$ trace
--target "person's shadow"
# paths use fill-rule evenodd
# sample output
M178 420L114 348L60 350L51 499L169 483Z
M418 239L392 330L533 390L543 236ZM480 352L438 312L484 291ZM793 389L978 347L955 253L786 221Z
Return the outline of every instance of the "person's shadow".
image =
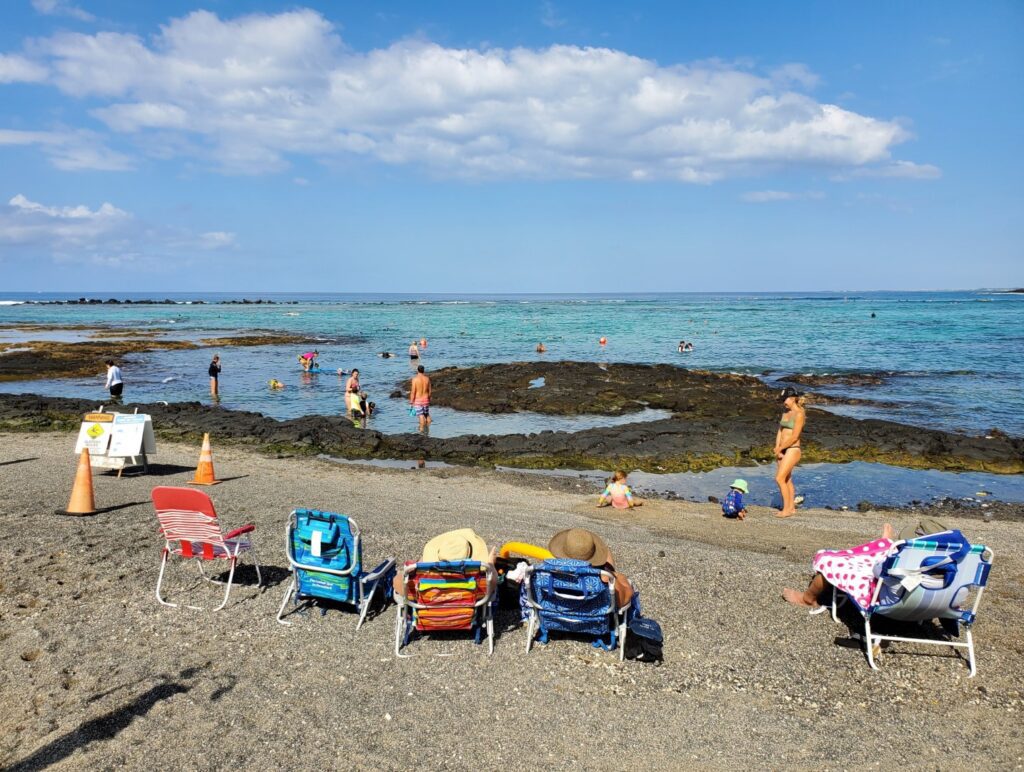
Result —
M60 762L72 755L78 749L88 747L91 743L111 740L130 725L136 718L146 715L155 705L176 695L189 692L197 684L191 681L210 665L201 667L184 668L173 681L166 678L121 707L90 720L40 748L26 758L7 768L11 772L26 772L30 770L40 770ZM220 684L211 696L211 700L218 700L234 687L236 678L229 676L224 684Z

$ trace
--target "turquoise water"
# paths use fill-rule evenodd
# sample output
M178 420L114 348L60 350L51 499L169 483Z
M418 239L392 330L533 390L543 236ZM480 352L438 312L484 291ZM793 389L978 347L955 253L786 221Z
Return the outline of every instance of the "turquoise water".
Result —
M667 363L719 371L758 374L770 381L782 373L892 372L893 376L882 387L834 388L830 391L899 403L896 409L857 408L849 412L974 433L997 427L1017 436L1024 433L1024 296L974 291L905 293L681 294L597 296L528 296L260 295L289 305L110 305L38 306L6 302L75 296L0 293L0 323L101 323L133 328L168 327L174 337L192 338L260 329L298 332L316 337L324 368L360 368L364 387L382 410L372 425L384 431L409 431L416 425L401 402L387 396L412 370L405 352L411 339L428 338L422 362L428 368L537 359ZM274 346L222 351L222 406L287 418L304 414L341 412L343 380L332 374L303 376L295 360L300 348ZM124 365L127 397L143 401L209 400L206 367L213 351L156 352L131 358ZM557 421L543 416L482 417L438 410L434 433L537 431L599 425L602 418ZM101 364L96 378L0 384L0 390L104 399ZM176 300L241 298L232 294L170 295ZM287 384L283 392L270 392L265 384L272 377ZM676 353L680 338L695 343L691 354ZM145 293L118 298L164 298L167 294ZM0 330L0 341L18 340L19 336ZM538 340L547 344L547 354L533 353ZM395 352L395 359L380 359L380 351Z

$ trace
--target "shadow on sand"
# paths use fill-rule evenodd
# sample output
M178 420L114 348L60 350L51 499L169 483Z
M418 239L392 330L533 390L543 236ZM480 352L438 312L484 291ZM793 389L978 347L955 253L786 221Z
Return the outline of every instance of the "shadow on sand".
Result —
M176 679L166 679L120 707L82 724L75 729L48 743L23 760L7 768L13 772L24 772L43 769L66 759L76 751L93 743L111 740L138 718L146 715L155 705L176 695L189 692L196 684L186 682L198 676L207 666L188 668L181 671ZM234 687L236 680L234 676L227 676L216 680L224 680L224 684L219 684L209 698L216 702Z

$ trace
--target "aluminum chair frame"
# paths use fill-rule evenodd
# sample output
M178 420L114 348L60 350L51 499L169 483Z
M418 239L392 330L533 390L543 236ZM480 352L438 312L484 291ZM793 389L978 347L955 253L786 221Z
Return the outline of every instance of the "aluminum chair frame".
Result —
M881 641L897 641L951 647L955 649L966 649L968 656L969 678L973 678L977 672L976 657L973 636L971 628L985 588L984 584L969 582L960 585L960 587L977 587L978 591L970 610L971 622L959 622L964 625L965 641L961 642L904 636L893 636L880 634L871 630L871 619L875 614L898 621L929 621L925 620L901 619L899 612L902 599L889 606L875 608L885 580L890 575L883 573L881 580L877 582L868 608L864 609L854 602L864 620L865 629L864 640L868 662L872 669L881 670L876 660L881 653ZM833 586L832 590L831 615L833 621L838 622L837 608L850 597ZM989 548L982 545L972 545L971 553L978 554L981 562L988 565L990 569L995 553ZM893 544L886 559L897 553L899 549L913 540L902 540ZM919 540L927 542L927 537ZM925 573L918 569L915 573ZM901 578L894 575L890 578Z
M287 589L276 618L277 622L290 627L293 623L282 619L288 602L298 585L297 569L340 576L351 576L355 568L357 554L361 563L361 533L357 522L352 517L345 515L352 535L353 542L352 559L349 566L342 570L304 564L295 559L292 529L297 526L298 510L292 510L286 528L286 550L292 577L291 583ZM371 571L357 579L359 599L354 605L360 610L356 630L358 631L365 620L374 595L378 589L384 589L380 582L396 564L394 556L385 559Z
M606 583L608 588L611 623L617 634L617 647L620 661L624 661L624 651L627 626L626 616L630 603L618 608L615 593L615 575L609 571L601 569L601 579ZM524 580L527 604L529 609L527 625L526 654L530 653L535 637L540 629L540 614L544 609L533 597L531 586L532 575L539 566L529 565L526 570ZM576 596L570 596L554 593L560 597L571 599ZM566 621L575 621L570 618L560 617Z
M472 604L475 613L480 613L482 618L478 626L486 630L488 642L488 655L492 655L494 648L494 633L493 604L497 590L497 571L492 564L480 561L436 561L411 563L400 568L401 592L396 594L395 655L400 658L408 658L416 655L401 653L402 647L408 644L412 631L408 629L413 611L437 608L437 606L427 605L409 599L406 594L407 584L411 576L419 571L436 570L452 570L458 565L462 571L478 566L485 576L486 588L484 596ZM451 608L469 608L469 604L462 606L447 606ZM451 656L446 653L438 656Z
M155 594L160 605L176 608L181 605L165 600L162 593L162 584L169 557L174 551L173 543L184 541L213 545L215 550L219 549L222 554L215 554L209 559L197 553L189 556L179 555L184 560L196 559L200 574L204 580L214 584L225 585L225 592L221 603L211 611L221 611L228 602L238 559L243 552L251 552L257 576L257 587L262 587L263 583L258 557L254 544L250 538L238 538L255 531L255 525L250 524L224 534L211 499L206 496L209 501L213 517L197 510L178 510L210 517L213 523L207 524L212 527L215 522L218 532L216 538L198 535L189 536L183 532L180 536L168 538L166 532L161 531L165 538L165 544L162 550L161 564ZM230 561L229 575L226 582L206 576L202 563L206 560L226 560ZM185 604L188 609L204 611L204 607ZM193 494L202 492L182 488L178 489ZM227 541L234 541L234 551L228 547ZM162 490L174 489L167 486L157 486ZM157 510L158 520L161 511L167 512L172 510Z

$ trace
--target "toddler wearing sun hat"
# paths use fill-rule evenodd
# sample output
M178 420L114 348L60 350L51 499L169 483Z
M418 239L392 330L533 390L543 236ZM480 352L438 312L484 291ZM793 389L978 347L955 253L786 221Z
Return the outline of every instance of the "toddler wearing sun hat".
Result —
M744 494L749 493L748 486L745 480L741 479L736 479L731 483L729 492L722 501L722 506L723 516L733 519L745 520L747 513L743 498Z

